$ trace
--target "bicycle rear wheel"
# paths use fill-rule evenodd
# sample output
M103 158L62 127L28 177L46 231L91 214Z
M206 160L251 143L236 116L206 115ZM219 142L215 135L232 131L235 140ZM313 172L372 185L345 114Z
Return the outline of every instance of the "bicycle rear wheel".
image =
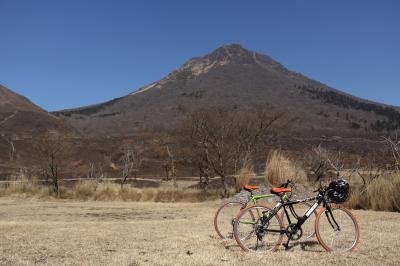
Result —
M350 251L354 250L358 243L360 234L359 231L359 227L356 219L351 212L347 209L343 207L339 206L331 206L332 214L325 208L321 209L317 216L315 223L316 236L317 236L319 242L323 247L327 251Z
M233 239L233 228L234 220L239 212L239 211L245 207L245 204L244 204L240 202L229 202L224 204L217 210L217 211L214 218L214 226L215 230L220 238L223 239Z
M234 229L234 236L239 246L245 251L265 252L266 251L276 251L281 243L283 238L283 232L282 234L283 226L282 221L279 215L275 214L267 223L261 221L270 215L272 208L265 204L257 204L252 206L248 207L241 211L235 220Z

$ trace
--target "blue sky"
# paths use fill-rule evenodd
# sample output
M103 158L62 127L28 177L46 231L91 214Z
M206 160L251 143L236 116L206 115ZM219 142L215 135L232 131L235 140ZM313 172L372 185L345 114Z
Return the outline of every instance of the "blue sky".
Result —
M97 0L45 1L0 0L0 83L25 96L44 108L51 111L96 103L125 95L147 84L160 79L192 57L206 54L223 44L238 43L249 49L269 55L289 68L334 87L357 96L400 106L400 1L369 0L303 1L299 0L261 1L213 1L163 0L124 1L120 0L108 1Z

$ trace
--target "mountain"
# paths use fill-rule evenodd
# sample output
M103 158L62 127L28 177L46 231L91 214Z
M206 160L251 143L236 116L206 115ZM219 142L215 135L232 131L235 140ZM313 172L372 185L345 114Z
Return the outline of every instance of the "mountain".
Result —
M30 100L16 93L1 85L0 86L0 133L2 136L7 135L13 135L22 138L30 138L42 133L49 131L55 131L65 133L70 131L69 127L65 125L63 121L32 103Z
M250 111L253 107L285 112L288 116L297 119L292 126L293 134L306 135L353 136L400 129L400 114L398 108L364 100L342 92L288 69L268 56L247 50L236 44L222 46L204 57L194 57L161 80L140 89L126 96L103 103L75 109L58 111L53 113L87 136L126 136L145 131L161 131L175 128L185 117L190 112L198 108L222 108L227 110Z

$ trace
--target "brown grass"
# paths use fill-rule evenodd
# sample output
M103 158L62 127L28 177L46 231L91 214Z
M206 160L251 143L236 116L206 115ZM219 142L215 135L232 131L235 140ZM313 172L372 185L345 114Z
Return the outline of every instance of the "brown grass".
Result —
M236 192L237 192L241 191L244 186L249 184L252 179L255 175L255 173L252 166L248 165L246 165L240 169L238 174L235 178L235 186Z
M289 179L297 183L303 183L307 180L305 171L303 169L300 164L292 160L281 151L279 150L273 150L269 155L266 163L265 178L268 183L275 186L279 185L286 182Z
M355 251L341 254L325 252L314 238L308 241L303 240L290 242L293 248L286 252L282 247L277 253L249 254L242 252L234 242L223 242L217 237L212 225L213 215L221 202L193 203L163 203L141 202L95 202L41 201L29 199L4 198L0 200L0 233L1 237L0 254L0 265L228 265L322 265L400 265L398 253L400 246L400 214L369 211L354 211L361 228L361 242Z
M54 195L50 187L40 184L33 178L28 178L22 171L18 176L14 177L14 181L0 184L0 197L4 197L18 195L19 197L45 199L46 200L59 199L83 201L122 201L145 202L200 202L220 199L220 193L214 189L206 193L198 189L176 188L169 186L164 186L157 188L137 188L126 185L122 190L119 184L105 181L101 183L95 180L87 180L76 183L72 188L60 187L59 195ZM352 188L352 193L346 205L350 208L357 209L370 209L380 211L400 211L400 197L398 196L400 189L400 173L390 173L378 178L368 185L363 191L361 187L361 182L351 180ZM304 171L279 152L273 152L269 158L266 174L267 181L275 185L278 185L285 182L288 176L299 176L299 171L303 177ZM236 180L236 189L241 189L244 185L249 183L253 175L252 169L249 166L241 170ZM298 182L299 178L293 179ZM305 184L305 189L309 186Z
M351 208L362 209L368 209L384 211L400 211L400 198L399 194L400 188L400 173L394 173L385 175L374 180L363 190L360 186L352 188L352 193L350 198L346 205Z
M76 200L85 201L141 201L164 202L201 202L220 198L219 194L215 191L210 191L206 193L200 190L194 189L184 189L171 187L149 188L138 188L125 186L123 189L119 184L108 182L100 183L91 180L77 182L72 188L60 187L59 195L55 195L49 187L33 182L27 182L20 180L5 184L0 187L0 196L7 196L18 195L28 197L34 197L42 199L48 199L55 198Z

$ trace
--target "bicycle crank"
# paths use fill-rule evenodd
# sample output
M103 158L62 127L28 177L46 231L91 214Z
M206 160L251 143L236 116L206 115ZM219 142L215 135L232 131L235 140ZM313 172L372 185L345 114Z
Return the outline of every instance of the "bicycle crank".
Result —
M293 240L298 240L302 237L303 233L302 229L301 228L297 226L298 225L293 223L289 225L288 226L286 229L286 234L288 238L288 239Z
M256 225L255 227L255 231L258 241L262 241L263 237L265 236L266 232L263 225Z

